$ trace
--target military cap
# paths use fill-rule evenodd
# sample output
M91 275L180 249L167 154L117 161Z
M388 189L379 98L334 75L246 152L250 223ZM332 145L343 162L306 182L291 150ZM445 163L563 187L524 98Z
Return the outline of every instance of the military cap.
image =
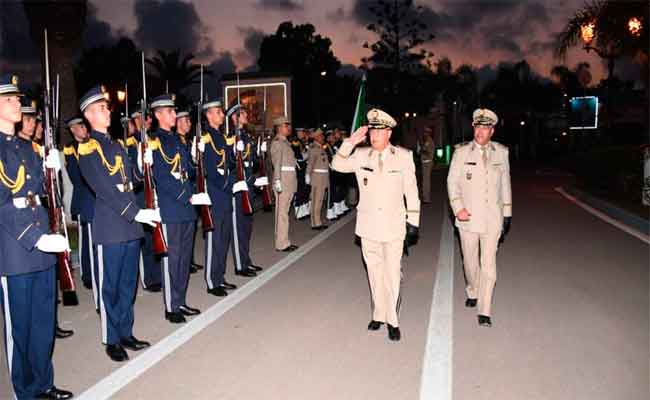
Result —
M281 117L275 118L273 121L273 126L277 126L285 124L290 124L290 122L287 117L282 116Z
M84 94L80 100L80 109L83 113L87 107L92 104L96 102L103 101L107 101L105 96L106 90L103 85L99 85L92 88Z
M498 118L496 114L492 111L488 109L484 108L479 108L474 111L472 116L473 120L472 125L475 126L483 125L484 126L495 126L498 122Z
M371 109L367 114L368 124L370 128L383 129L391 129L395 127L397 123L390 115L383 111L378 109Z
M323 134L323 130L319 128L318 128L316 129L312 132L313 137L314 136L316 136L320 134Z
M83 119L82 118L78 116L75 116L70 118L65 122L68 127L70 128L75 125L77 124L81 124L83 123Z
M240 104L236 104L233 106L227 111L226 115L228 118L234 114L242 109L242 107Z
M176 118L177 120L184 117L190 117L190 113L188 111L184 110L176 113Z
M37 113L37 108L36 100L34 100L26 96L21 97L21 113L24 114L32 115Z
M161 108L166 107L175 107L175 102L176 98L175 94L164 94L154 98L151 103L151 109Z
M202 107L202 110L206 111L207 110L211 108L222 108L223 110L223 105L221 99L212 99L205 102Z
M0 95L16 95L20 96L24 95L20 92L18 85L19 80L18 76L11 74L7 74L0 77Z

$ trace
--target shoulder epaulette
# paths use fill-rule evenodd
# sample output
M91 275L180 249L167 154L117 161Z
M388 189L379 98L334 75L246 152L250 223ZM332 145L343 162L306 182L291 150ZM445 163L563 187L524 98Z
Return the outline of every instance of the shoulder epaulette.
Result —
M126 143L127 147L136 146L138 143L134 136L130 136L132 137L128 137Z
M79 144L78 151L79 156L84 156L89 155L96 151L100 146L99 141L98 143L96 139L92 138L91 138L87 141Z
M65 156L71 155L75 155L76 157L76 152L75 148L71 145L69 145L64 147L63 151Z
M41 155L42 147L42 146L35 142L32 142L32 147L35 153Z
M156 138L153 138L149 139L147 146L153 151L159 150L161 146L160 140L157 136Z

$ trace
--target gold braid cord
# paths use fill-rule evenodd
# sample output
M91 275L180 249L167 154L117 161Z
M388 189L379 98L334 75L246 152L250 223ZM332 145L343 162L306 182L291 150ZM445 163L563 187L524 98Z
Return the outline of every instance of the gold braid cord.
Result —
M211 147L216 154L221 157L221 161L216 167L218 168L223 166L225 162L225 150L218 150L215 146L209 133L204 133L201 138L204 144L210 144Z
M103 164L107 170L110 176L114 175L119 171L122 177L125 177L123 166L122 158L119 154L115 156L115 162L112 166L105 157L102 149L100 144L96 140L91 138L91 139L84 143L79 144L78 152L79 156L86 156L91 154L96 151L101 159Z
M161 156L166 163L171 166L171 173L180 172L180 165L181 157L179 153L176 153L172 159L165 154L161 144L159 138L149 140L149 146L152 151L159 151Z
M3 163L0 160L0 180L7 188L11 190L12 194L15 194L21 190L25 182L25 169L24 165L21 165L18 170L16 179L14 180L11 179L6 175Z

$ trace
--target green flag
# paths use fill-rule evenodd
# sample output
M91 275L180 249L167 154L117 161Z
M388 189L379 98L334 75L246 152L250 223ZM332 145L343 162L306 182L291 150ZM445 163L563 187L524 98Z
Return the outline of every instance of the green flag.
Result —
M361 83L358 96L350 134L352 134L360 127L367 124L365 97L366 76L364 73Z

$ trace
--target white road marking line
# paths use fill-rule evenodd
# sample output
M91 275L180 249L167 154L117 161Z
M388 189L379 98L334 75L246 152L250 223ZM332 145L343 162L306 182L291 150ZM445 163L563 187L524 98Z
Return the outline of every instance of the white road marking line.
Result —
M421 379L420 390L420 400L452 400L452 380L453 318L454 246L453 229L447 214L447 202L443 203L443 221L441 225L441 231L438 263L433 293Z
M590 206L573 196L569 194L563 189L560 187L556 187L555 190L567 199L585 210L591 214L625 232L633 236L646 243L646 244L650 244L650 237L610 217L604 213Z
M78 396L78 400L97 400L108 399L128 384L200 332L218 319L277 275L353 220L353 212L322 232L276 263L265 272L241 287L180 328L161 340L139 356L113 372Z

